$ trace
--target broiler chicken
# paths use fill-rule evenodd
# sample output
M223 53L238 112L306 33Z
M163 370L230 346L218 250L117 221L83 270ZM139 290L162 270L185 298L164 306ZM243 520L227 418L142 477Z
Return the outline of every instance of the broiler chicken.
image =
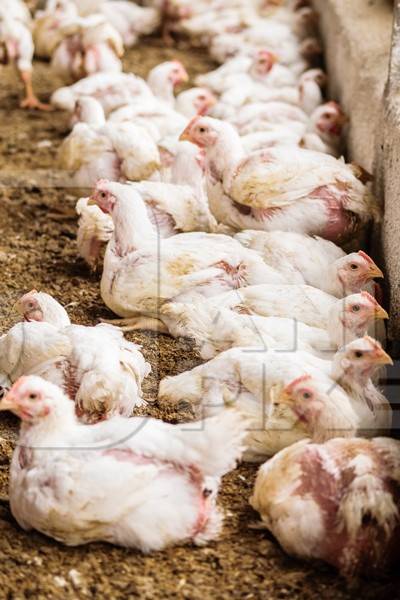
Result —
M399 500L400 478L400 442L386 438L367 439L332 439L323 445L304 440L282 451L260 468L250 503L260 514L264 526L270 530L287 553L299 558L323 560L339 569L340 573L349 580L364 576L376 575L398 563Z
M118 32L100 14L84 18L78 17L74 19L69 19L60 25L59 32L63 39L52 54L52 67L55 73L67 82L73 82L96 73L121 72L122 68L121 58L124 53L123 42Z
M133 2L122 0L75 0L75 3L82 16L86 16L99 13L103 15L110 24L118 31L122 38L125 46L129 48L134 46L138 41L139 36L152 34L160 26L160 12L157 8L140 6Z
M92 187L99 178L106 176L116 181L129 179L138 181L149 178L160 166L160 155L156 144L148 132L141 127L131 123L125 122L120 123L106 122L104 112L100 103L93 98L82 98L76 102L81 115L81 122L75 125L72 132L63 142L59 151L59 162L61 167L70 173L74 184L78 187Z
M69 0L49 0L44 10L37 11L33 23L33 39L36 56L42 58L51 58L58 45L63 41L64 35L62 28L65 23L77 17L78 12L75 4Z
M344 240L354 236L361 227L373 219L379 219L380 211L368 187L362 181L363 173L352 165L347 165L331 156L298 148L278 147L245 156L238 133L229 124L209 117L195 117L180 138L195 143L205 151L207 184L211 211L218 221L236 229L284 230L317 235L333 241Z
M174 406L189 404L195 415L215 415L226 406L234 406L250 421L246 441L248 447L244 456L245 460L259 462L301 439L311 437L317 441L323 441L339 435L354 436L360 427L360 420L347 395L324 371L315 366L315 357L305 352L282 353L273 351L263 352L249 348L235 348L222 353L207 363L174 377L167 377L161 381L159 391L159 402ZM305 379L308 388L315 394L318 408L312 420L306 422L296 414L297 403L294 407L287 401L287 391L304 386ZM301 409L301 395L298 402Z
M368 332L369 325L377 319L385 319L389 316L368 293L352 295L334 303L328 313L327 326L323 328L308 325L299 320L295 319L293 315L285 317L246 314L243 306L239 304L239 311L217 305L218 297L205 302L179 303L168 303L161 307L160 318L174 336L193 338L202 358L207 360L232 347L253 347L263 352L271 348L281 352L291 352L302 350L327 359L342 346Z
M0 369L13 383L22 375L32 374L39 375L63 388L71 400L75 402L76 412L83 421L92 422L118 414L130 416L134 408L143 404L141 384L150 371L150 366L145 361L139 347L125 340L122 334L115 328L105 325L90 327L68 324L64 310L51 296L33 291L19 300L18 308L25 321L16 325L0 339L1 352Z
M235 466L242 450L244 422L234 411L228 411L218 417L198 424L198 431L189 433L180 425L171 425L149 417L128 419L117 418L91 426L80 424L76 419L70 402L59 388L37 377L24 377L19 380L0 404L0 409L13 411L22 421L18 444L11 465L10 497L11 511L21 527L28 531L34 529L70 546L101 540L147 552L186 542L202 545L218 536L222 523L222 514L215 504L221 477Z
M340 156L343 130L347 122L347 118L337 103L329 102L316 108L314 112L310 115L309 122L292 121L288 119L285 123L285 117L282 123L275 123L272 118L273 114L268 115L269 102L264 106L259 104L249 105L249 109L260 105L259 118L255 110L254 118L244 123L244 130L250 132L240 137L246 154L274 146L283 145L296 145L307 149L329 154L336 157ZM288 104L280 116L285 116L288 112ZM279 112L279 102L272 105L278 107ZM259 131L249 131L253 129L260 129ZM265 121L264 117L270 120ZM278 122L280 117L278 113ZM235 116L234 120L239 117Z
M213 232L216 228L216 223L209 210L206 202L202 196L197 196L190 187L164 183L142 181L138 183L130 184L133 191L139 193L146 205L148 215L158 236L165 238L182 232L197 231ZM76 209L79 216L79 225L77 239L79 253L92 268L98 264L99 254L102 246L111 239L114 229L112 218L98 207L89 203L89 198L82 198L78 201ZM133 203L136 197L135 193L132 198Z
M189 78L182 64L177 61L168 61L156 66L150 72L146 83L143 79L132 74L120 73L97 73L87 77L70 86L61 88L54 92L51 98L51 103L57 108L72 112L75 108L76 101L83 96L92 96L102 104L104 110L107 115L113 111L132 102L141 102L145 104L154 100L154 94L158 99L167 101L172 107L175 101L174 89Z
M215 295L224 291L258 283L283 283L283 277L265 264L256 252L246 249L229 236L204 233L184 233L165 239L158 239L141 196L129 186L100 180L91 199L104 211L112 215L115 230L106 250L101 287L102 296L106 305L119 316L127 318L132 327L144 326L140 316L148 317L153 321L157 321L160 306L169 299L188 298L193 294L205 296ZM148 326L149 320L144 319Z
M25 96L20 105L23 108L30 108L42 110L48 110L49 106L40 102L34 93L32 79L32 64L34 52L34 48L30 26L30 14L24 3L17 0L3 0L0 6L0 65L14 64L23 83L25 90Z
M383 277L383 273L369 256L364 251L354 252L346 255L344 251L332 242L320 238L302 234L284 231L242 231L234 237L245 246L259 252L265 262L281 272L289 283L298 284L306 284L320 289L331 295L341 298L349 294L360 292L364 289L373 291L372 279Z

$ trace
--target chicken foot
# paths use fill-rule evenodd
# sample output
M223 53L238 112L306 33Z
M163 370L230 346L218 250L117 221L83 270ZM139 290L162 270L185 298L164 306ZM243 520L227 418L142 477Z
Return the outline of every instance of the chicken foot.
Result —
M107 324L115 326L122 331L127 332L141 330L145 330L154 331L160 333L168 334L169 331L165 324L160 320L155 318L139 316L135 317L122 319L109 320L101 319L101 322Z
M47 104L41 103L35 94L33 90L32 79L32 74L30 70L26 71L21 71L20 74L21 80L23 81L25 88L25 97L20 104L21 108L35 109L47 111L53 110L51 106Z

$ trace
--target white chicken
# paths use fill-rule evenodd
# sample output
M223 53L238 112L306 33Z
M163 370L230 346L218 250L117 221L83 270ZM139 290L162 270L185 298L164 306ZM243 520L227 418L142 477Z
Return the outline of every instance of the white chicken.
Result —
M177 86L188 81L188 74L180 61L176 60L172 60L160 64L153 68L148 75L147 82L151 90L156 97L172 107L175 105L175 100L174 91Z
M125 340L117 329L104 325L89 327L78 325L71 325L65 311L51 296L33 291L20 299L17 306L25 321L16 325L0 339L2 355L0 362L0 370L13 382L22 375L33 374L39 375L63 388L69 398L75 402L76 412L83 421L91 422L110 417L115 414L130 416L134 408L143 404L141 383L151 370L140 351L140 347Z
M33 38L36 56L42 58L51 58L58 45L62 42L64 35L62 28L64 24L72 19L76 18L78 13L76 5L70 0L48 0L45 9L36 12L33 24Z
M400 526L398 490L400 483L400 442L386 438L367 440L355 438L330 440L324 444L315 444L306 439L282 451L260 468L250 503L260 514L263 524L277 539L287 553L299 558L324 560L339 569L340 573L350 581L363 576L378 575L397 563L398 530Z
M174 377L167 377L161 381L159 391L159 402L174 406L189 404L195 415L206 416L216 414L226 406L234 406L250 420L246 441L248 447L244 456L245 460L259 462L301 439L311 437L317 441L323 441L339 435L347 436L355 435L360 426L360 420L346 393L321 370L315 367L315 357L305 352L282 353L273 351L265 352L249 348L234 348L219 355L207 363ZM301 419L287 400L288 390L304 387L305 379L308 388L317 396L319 411L315 411L314 419L307 421Z
M132 123L126 122L119 123L107 122L101 104L93 98L82 98L76 102L81 121L75 125L71 133L63 142L59 150L59 159L60 167L71 174L73 183L78 187L92 187L99 178L106 176L115 181L129 179L135 181L149 178L161 165L159 152L156 144L148 132L143 128ZM92 110L95 104L96 111Z
M346 255L344 251L332 242L317 237L285 231L244 231L233 236L245 246L259 252L265 262L280 271L285 277L288 283L301 284L307 284L320 289L331 295L341 298L349 294L360 292L364 289L371 291L371 281L375 278L383 278L383 273L374 262L364 251L354 252Z
M24 3L17 0L4 0L0 6L0 65L14 64L24 85L25 91L25 96L20 105L23 108L30 108L42 110L49 110L49 106L40 102L34 93L32 79L32 64L34 52L34 48L30 26L30 14Z
M59 32L63 39L52 54L52 67L55 73L68 83L76 81L99 72L122 72L121 58L124 53L123 42L118 32L100 14L84 18L78 17L74 19L69 19L60 25Z
M107 20L120 34L126 47L132 47L137 43L139 36L151 34L160 26L161 18L160 12L157 8L140 6L136 3L124 0L75 0L75 3L82 16L86 16L97 13L102 14Z
M273 148L245 156L239 136L230 124L208 117L195 117L183 133L180 138L195 143L205 151L207 184L211 211L218 221L236 229L284 230L317 235L335 241L353 237L358 229L373 219L379 219L380 211L368 187L362 182L363 176L357 168L327 155L298 148L280 147Z
M165 239L158 239L141 196L129 186L105 181L99 181L91 199L104 211L112 215L114 232L106 251L101 286L102 297L106 305L119 316L129 318L126 323L135 327L144 326L140 316L148 317L157 323L159 308L166 301L177 297L189 299L190 295L199 293L204 296L215 295L224 291L257 283L283 283L283 277L265 264L257 253L247 249L228 236L203 233L184 233ZM150 319L144 319L148 326Z
M216 101L212 93L205 89L201 88L192 88L177 95L174 109L164 102L155 98L151 101L142 102L140 99L136 102L132 102L112 112L109 116L109 120L113 122L119 122L130 121L147 128L151 125L157 132L157 139L162 145L165 140L170 140L172 145L178 148L178 138L182 130L188 124L188 119L198 114L206 114Z
M157 234L162 237L169 237L178 233L193 231L213 232L217 228L216 223L209 210L206 202L202 196L197 196L190 187L164 183L142 181L138 183L130 184L133 191L139 193L146 205L148 215ZM89 198L82 198L77 203L76 210L80 218L77 239L79 253L91 267L97 267L101 247L111 239L114 229L112 218L98 207L89 203ZM132 199L133 203L137 196L133 195Z
M256 111L254 120L250 120L244 125L244 129L250 132L240 137L246 154L274 146L283 145L296 145L307 149L325 153L338 157L342 154L341 149L343 131L348 119L344 114L339 105L333 102L329 102L318 107L311 115L308 123L288 120L281 123L274 123L265 110L271 103L265 105L255 104L261 108L258 116ZM259 127L261 131L250 131ZM283 114L287 113L287 104ZM265 116L270 120L264 121ZM248 107L253 108L254 104ZM275 108L278 103L274 103Z
M0 405L0 409L13 411L22 421L19 440L11 465L10 497L11 511L21 527L26 530L35 529L68 545L73 546L101 540L147 552L159 550L177 543L191 542L202 545L218 536L222 523L222 514L215 504L220 478L234 467L242 451L244 422L234 411L228 411L218 417L198 425L198 430L188 432L180 425L171 425L148 417L128 419L115 418L107 422L89 426L78 423L70 403L59 388L37 377L20 378Z
M182 64L177 61L168 61L157 66L149 72L147 84L143 79L132 74L120 73L97 73L81 80L70 86L61 88L55 91L51 98L51 102L54 107L72 112L75 108L76 101L83 96L92 96L102 104L104 110L107 115L113 111L132 102L143 101L145 104L154 100L154 93L160 92L159 99L163 100L167 98L171 105L175 103L174 94L174 88L187 80L188 76Z
M306 351L328 360L340 347L368 332L368 328L375 320L388 318L388 314L368 293L352 295L334 303L328 312L328 321L326 327L322 328L308 325L292 316L262 316L255 314L248 314L217 305L218 297L205 302L181 303L168 303L161 307L160 317L170 333L176 337L188 337L194 340L202 358L207 360L232 347L255 347L261 352L271 348L281 352Z

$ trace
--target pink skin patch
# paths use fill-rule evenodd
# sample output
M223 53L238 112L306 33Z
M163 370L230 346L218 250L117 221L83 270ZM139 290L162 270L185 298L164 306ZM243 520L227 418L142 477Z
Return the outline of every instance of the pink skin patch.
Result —
M346 210L344 206L348 198L346 186L339 182L335 185L321 186L313 191L308 197L320 200L324 202L327 210L327 224L323 232L323 237L332 241L338 240L351 234L356 228L358 220L356 215Z
M213 266L223 270L223 272L227 274L231 282L231 286L234 290L244 286L247 280L247 271L244 263L240 263L235 266L230 265L225 261L221 261L211 266Z
M169 461L146 457L127 449L110 449L103 452L103 456L109 456L120 462L128 462L137 465L152 465L162 466L167 470L171 470L179 473L183 475L188 475L191 484L198 490L199 496L199 506L197 518L191 532L190 537L194 538L202 532L208 521L210 514L211 506L208 500L210 493L204 486L204 479L200 470L195 465L182 465Z

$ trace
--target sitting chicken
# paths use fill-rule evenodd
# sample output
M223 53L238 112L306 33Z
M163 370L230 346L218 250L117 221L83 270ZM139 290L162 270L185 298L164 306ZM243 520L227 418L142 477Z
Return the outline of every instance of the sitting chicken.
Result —
M310 123L310 118L301 108L284 102L278 102L262 102L252 103L244 106L238 110L230 121L235 127L241 136L257 133L270 131L272 134L279 127L281 131L283 127L293 133L303 136L307 130Z
M33 91L32 76L32 64L34 52L34 48L30 26L30 15L24 3L17 0L2 0L0 7L0 65L14 64L24 85L26 97L19 105L23 108L30 108L42 110L49 110L49 106L40 102Z
M155 96L159 99L165 102L169 106L174 107L175 101L174 90L180 85L188 81L189 77L184 67L180 61L176 60L172 60L161 63L152 69L148 75L147 80L148 85Z
M374 383L379 370L385 365L392 365L393 361L383 349L379 342L367 336L350 343L335 355L329 373L332 378L344 389L351 399L352 403L360 417L364 428L361 434L365 437L374 437L378 435L389 435L392 427L392 410L390 404L381 391Z
M218 297L203 302L181 303L168 303L161 307L160 318L173 336L193 338L199 350L204 361L214 357L219 353L233 347L253 347L264 351L270 348L283 352L302 350L327 359L342 346L368 332L368 327L377 319L385 319L388 315L368 293L352 295L334 303L329 311L326 327L322 328L308 325L296 319L291 315L286 317L251 315L217 305Z
M70 399L75 401L77 415L88 423L109 417L115 414L130 416L134 408L143 404L141 384L150 371L150 366L145 361L138 346L125 340L120 332L114 328L102 325L94 327L71 325L65 311L51 296L33 291L20 299L17 306L25 321L14 326L0 341L2 356L0 363L0 369L13 383L20 375L33 374L39 375L63 388Z
M78 423L69 400L58 387L37 377L24 377L19 380L0 404L0 409L13 411L22 421L19 440L11 465L10 497L11 512L24 530L35 529L68 545L73 546L101 540L148 552L185 542L202 545L218 536L222 523L222 514L215 504L220 478L234 467L241 453L245 423L234 411L228 411L216 418L198 424L197 431L189 433L180 425L172 425L148 417L128 419L115 418L110 421L89 426ZM52 452L42 450L52 448Z
M54 107L71 112L75 109L76 101L83 96L92 96L102 104L104 110L107 115L113 111L132 102L142 102L146 104L154 101L154 94L160 93L159 100L167 100L171 106L175 103L174 94L174 89L188 78L186 71L178 61L168 61L157 66L149 72L147 84L143 79L132 74L120 73L97 73L85 78L70 86L61 88L54 92L51 98L51 102Z
M316 287L331 295L341 298L349 294L360 292L365 289L373 292L373 278L383 278L383 273L369 256L364 251L354 252L346 255L344 251L332 242L318 237L284 231L242 231L234 237L245 246L259 252L266 263L281 271L289 283L306 284Z
M102 180L97 185L91 199L104 211L112 215L115 230L106 250L101 287L102 296L106 305L119 316L130 317L125 323L137 328L143 327L143 320L140 316L148 317L158 326L159 307L167 300L186 297L199 293L204 296L215 295L223 291L257 283L283 283L283 277L265 264L257 253L247 249L228 236L203 233L186 233L159 240L147 212L146 206L139 194L129 186ZM150 319L145 319L147 327Z
M294 122L289 121L278 124L262 120L266 114L263 109L260 122L255 114L255 120L251 120L244 126L246 130L253 129L256 125L261 131L250 132L240 137L246 154L279 145L296 145L307 149L325 153L338 157L342 154L341 150L343 130L347 122L347 118L337 103L329 102L316 108L310 116L308 123ZM250 108L255 105L249 105Z
M84 18L78 17L65 22L59 27L59 32L63 39L54 51L52 57L52 67L55 73L67 82L75 81L99 72L122 72L122 64L120 58L124 55L123 43L119 34L100 14Z
M100 102L106 114L132 101L140 99L145 102L149 102L153 100L153 94L144 80L132 74L120 73L96 73L77 82L70 86L60 88L54 92L51 98L51 103L55 108L68 111L72 113L75 109L77 100L87 96L91 96Z
M64 35L62 28L65 23L77 18L78 13L76 5L70 0L48 0L44 10L37 11L33 23L33 37L35 52L35 56L42 58L51 58L58 45L63 41Z
M335 241L350 238L363 225L380 215L379 208L366 185L360 179L364 178L357 168L335 159L331 156L298 148L278 147L245 156L238 134L230 124L208 117L195 117L180 138L196 144L205 151L208 192L211 210L218 221L236 229L289 230L316 235Z
M137 43L139 36L152 34L160 26L160 11L153 7L146 7L140 6L132 2L124 0L74 0L82 16L87 16L91 14L98 13L102 14L106 19L120 34L126 47L131 48Z
M212 232L217 229L215 221L210 212L206 200L201 196L197 196L190 187L159 182L143 181L139 183L130 184L135 192L139 193L146 205L148 215L157 234L162 237L169 237L178 233L192 231L201 231ZM112 218L98 207L89 203L89 198L81 198L78 202L76 208L79 217L79 225L77 239L79 253L91 267L97 267L101 247L111 239L114 229Z
M63 142L59 151L59 160L61 168L71 173L73 183L78 187L92 187L99 178L106 176L115 181L128 179L138 181L150 177L160 166L160 158L157 146L148 132L141 127L127 122L118 123L107 122L101 104L93 98L82 98L77 101L81 122L74 126L73 131Z
M182 130L188 123L188 119L198 114L206 114L215 103L215 97L207 90L200 88L192 88L181 93L176 97L175 108L171 108L168 104L154 97L153 101L146 101L145 103L139 99L137 102L132 102L112 112L109 116L109 120L113 122L121 122L128 121L133 122L146 128L149 124L157 130L157 141L164 142L167 138L178 147L178 138Z
M235 406L250 422L246 439L247 449L244 456L245 460L259 462L301 439L311 437L316 441L323 441L339 435L354 436L362 424L347 394L322 370L315 366L315 357L305 352L262 352L246 348L235 348L222 353L207 363L174 377L167 377L161 381L159 391L159 402L174 406L188 403L196 415L206 416L216 414L226 406ZM287 397L289 391L303 389L305 385L314 395L318 409L310 421L302 420L297 413L302 409L302 396L296 393L294 406L288 404Z
M400 484L400 442L386 438L367 440L356 438L331 440L321 445L305 440L284 450L260 468L250 503L260 514L263 523L277 539L287 553L299 558L323 560L339 569L340 573L349 580L363 576L377 574L398 563L397 543L400 524L399 490Z

